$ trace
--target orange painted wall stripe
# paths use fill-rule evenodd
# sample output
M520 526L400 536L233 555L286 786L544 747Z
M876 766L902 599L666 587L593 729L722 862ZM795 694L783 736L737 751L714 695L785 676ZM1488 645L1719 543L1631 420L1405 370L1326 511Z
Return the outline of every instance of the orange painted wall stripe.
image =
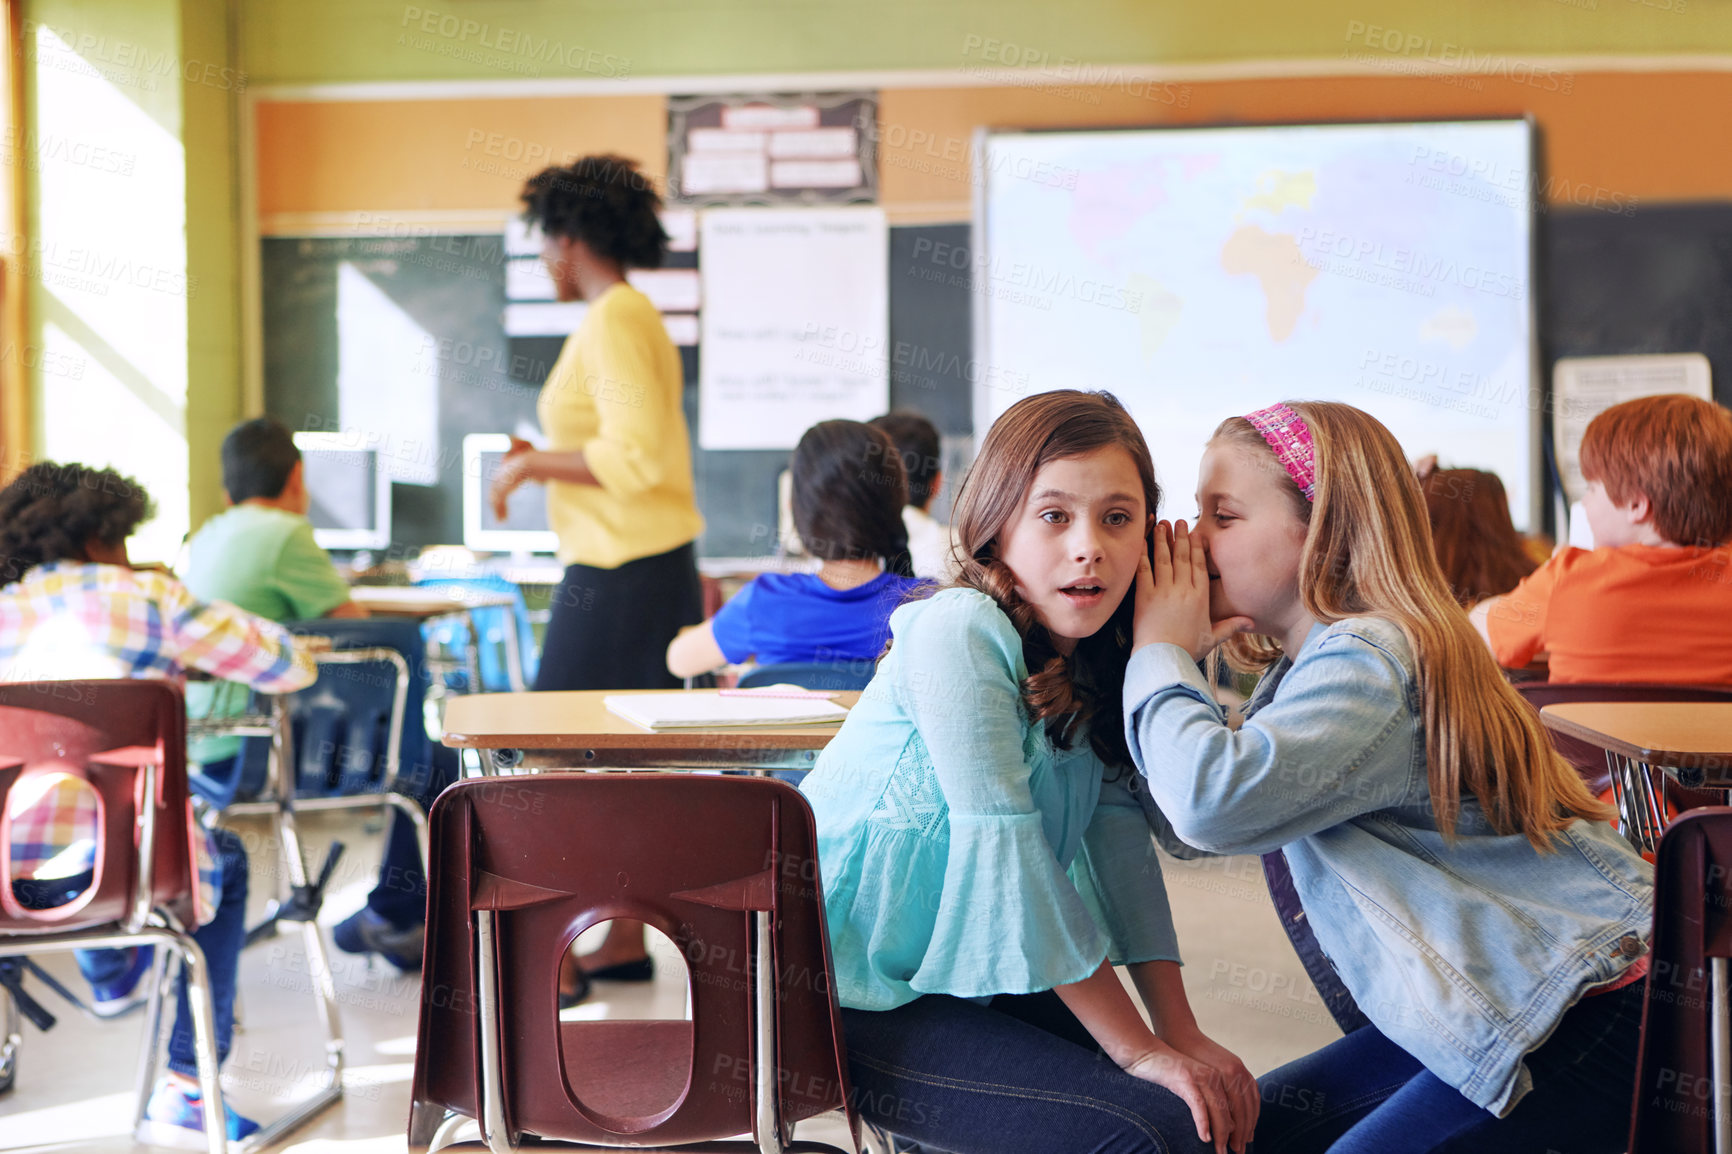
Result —
M515 211L523 180L543 168L579 155L612 152L636 159L660 189L666 181L666 99L650 96L332 103L262 103L257 106L258 199L261 225L269 232L271 218L287 214L364 212Z
M1068 127L1289 122L1533 115L1540 128L1547 197L1557 205L1600 196L1603 205L1732 197L1732 73L1621 73L1544 74L1527 83L1491 76L1281 78L1113 88L1063 86L955 89L887 89L881 93L879 155L882 202L895 218L965 219L972 205L969 144L977 127ZM641 96L335 103L261 102L257 110L260 226L303 214L512 211L523 179L545 165L579 154L611 150L637 159L659 185L666 176L666 111L662 96Z
M978 126L1073 127L1429 119L1532 115L1540 128L1542 166L1550 201L1560 204L1582 194L1644 201L1732 198L1732 73L1560 73L1524 84L1493 76L1348 77L1231 81L1150 86L1144 91L1066 88L885 90L879 107L881 196L887 205L966 208L971 198L968 142Z

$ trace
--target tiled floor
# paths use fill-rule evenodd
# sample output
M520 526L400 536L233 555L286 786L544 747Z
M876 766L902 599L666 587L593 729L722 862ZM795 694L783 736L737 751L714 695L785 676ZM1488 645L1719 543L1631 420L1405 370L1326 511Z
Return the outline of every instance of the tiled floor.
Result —
M1338 1036L1276 923L1255 858L1229 858L1190 863L1166 861L1167 881L1185 959L1186 988L1202 1027L1260 1073ZM110 1024L85 1020L68 1011L48 1035L28 1027L16 1090L0 1099L0 1149L102 1153L137 1149L129 1139L133 1078L142 1024L138 1015ZM387 966L338 954L334 966L347 1045L345 1100L300 1131L281 1149L309 1154L376 1154L402 1150L413 1061L419 981ZM270 1117L286 1102L307 1093L323 1075L324 1053L298 933L261 943L242 956L240 1025L224 1076L236 1108L257 1117ZM349 845L321 922L335 923L359 906L374 881L381 837L365 831L358 816L303 818L315 854L334 835ZM567 1014L586 1017L678 1016L684 1005L683 967L678 952L665 941L655 947L659 976L649 985L599 984L597 997ZM274 851L262 824L242 824L252 863L254 903L260 905L273 883ZM43 957L46 967L76 989L83 989L69 955ZM842 1127L821 1120L801 1126L801 1137L840 1141Z

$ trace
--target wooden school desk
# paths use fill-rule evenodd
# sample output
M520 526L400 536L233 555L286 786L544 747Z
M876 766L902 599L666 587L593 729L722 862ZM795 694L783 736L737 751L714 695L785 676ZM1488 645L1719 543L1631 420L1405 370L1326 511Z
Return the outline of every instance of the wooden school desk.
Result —
M480 688L479 659L481 636L472 611L488 608L502 608L510 615L514 615L517 601L511 593L480 590L453 585L431 586L361 586L351 586L351 600L374 615L411 618L424 621L447 616L461 616L465 621L471 644L466 665L472 691ZM523 668L516 621L513 616L503 631L507 675L513 691L523 691Z
M610 694L641 691L611 690L468 695L453 699L446 708L442 741L448 747L478 752L482 775L517 769L556 770L614 769L619 770L693 769L808 770L840 725L647 730L607 710L602 701ZM850 709L860 694L846 691L835 696L835 703Z
M1691 789L1732 791L1732 703L1636 702L1601 702L1548 705L1541 710L1542 721L1550 728L1602 748L1606 752L1622 833L1642 852L1653 852L1666 825L1663 784L1656 771Z

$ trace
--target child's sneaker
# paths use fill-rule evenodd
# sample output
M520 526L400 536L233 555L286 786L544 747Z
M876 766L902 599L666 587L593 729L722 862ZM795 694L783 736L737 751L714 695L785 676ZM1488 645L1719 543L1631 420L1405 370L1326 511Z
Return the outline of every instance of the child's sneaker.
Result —
M202 1099L199 1090L186 1088L178 1079L165 1078L158 1082L135 1133L135 1140L143 1144L199 1151L209 1149L205 1135ZM257 1123L237 1113L225 1103L227 1140L232 1143L242 1141L260 1129Z
M421 969L425 935L425 925L419 923L402 930L369 907L363 906L359 911L332 928L332 942L346 953L362 955L377 953L403 973L418 973Z
M147 992L141 992L138 988L141 981L151 970L154 957L154 946L128 947L125 951L131 955L128 967L117 979L91 983L92 997L92 1011L99 1017L107 1019L117 1017L143 1004Z

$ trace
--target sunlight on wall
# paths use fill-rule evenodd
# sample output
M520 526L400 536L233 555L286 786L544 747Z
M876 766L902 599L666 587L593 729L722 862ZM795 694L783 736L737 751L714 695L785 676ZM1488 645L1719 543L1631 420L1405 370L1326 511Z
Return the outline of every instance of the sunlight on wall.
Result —
M438 483L438 360L430 354L438 343L354 263L346 261L339 265L337 292L339 421L344 432L360 433L368 445L377 447L381 468L395 482L430 486ZM394 273L396 261L379 261L378 272Z
M188 476L185 425L188 361L187 298L198 289L186 276L185 155L181 144L116 83L173 84L178 79L106 74L84 60L46 24L35 26L36 100L32 164L36 174L39 229L31 250L45 345L88 367L76 381L45 374L41 379L42 455L118 469L143 483L156 501L158 514L131 542L137 560L171 560L188 528Z

